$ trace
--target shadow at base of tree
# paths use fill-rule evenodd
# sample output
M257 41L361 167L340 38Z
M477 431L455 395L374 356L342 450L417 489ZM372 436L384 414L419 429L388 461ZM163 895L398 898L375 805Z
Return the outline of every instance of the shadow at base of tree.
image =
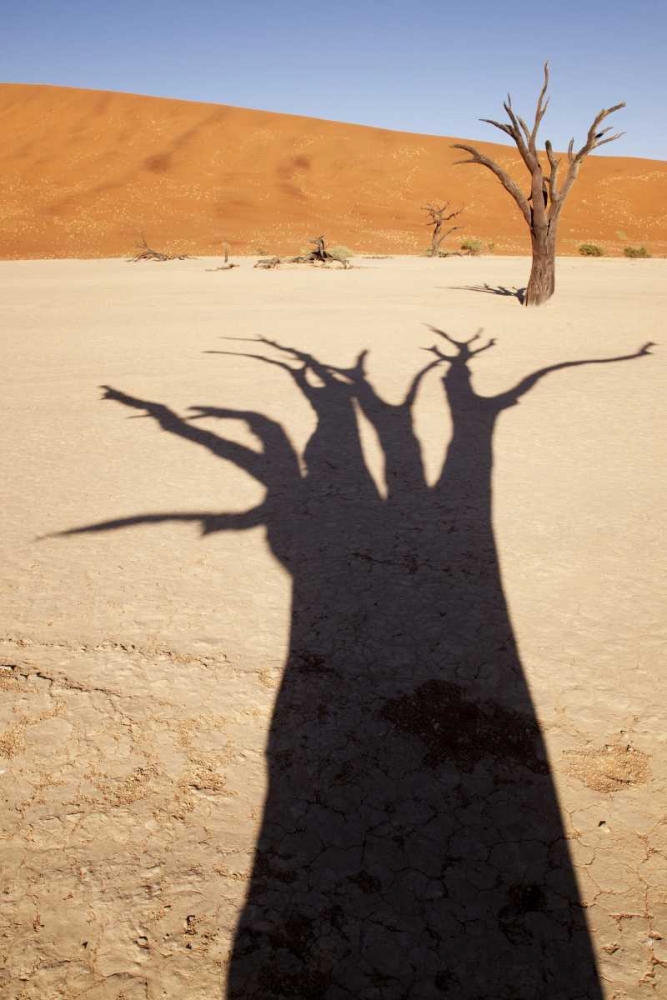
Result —
M292 576L293 594L289 651L266 745L268 788L245 906L238 922L226 988L229 1000L602 1000L600 985L543 740L524 675L502 585L491 515L492 443L496 420L547 375L566 369L645 357L649 346L620 357L565 362L540 369L493 398L478 395L472 385L471 363L494 343L461 342L438 330L439 343L399 404L386 403L366 374L366 351L348 369L333 367L304 352L261 338L246 356L281 368L313 409L316 427L299 457L282 426L259 412L198 405L186 419L165 406L106 387L105 397L152 417L164 431L183 438L252 475L265 489L264 501L246 513L206 510L137 515L70 530L73 534L171 522L199 522L203 534L263 526L272 554ZM433 369L443 369L442 387L454 428L437 482L427 483L412 411L422 379ZM384 457L386 493L378 489L365 461L358 425L359 410L373 426ZM255 450L202 427L201 421L244 420L262 448Z
M509 297L516 298L522 306L525 301L526 288L509 287L500 285L491 285L484 283L485 284L462 286L448 286L454 290L462 290L490 294L503 297Z

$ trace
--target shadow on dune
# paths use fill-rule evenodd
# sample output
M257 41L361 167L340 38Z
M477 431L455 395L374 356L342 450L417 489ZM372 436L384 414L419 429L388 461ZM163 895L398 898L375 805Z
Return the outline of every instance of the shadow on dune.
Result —
M601 991L540 730L525 681L502 586L491 516L492 437L497 418L549 374L571 368L630 360L647 354L649 345L630 355L560 363L532 373L503 394L482 398L471 385L471 363L494 343L459 342L436 330L442 339L398 406L379 397L365 371L365 352L350 369L332 368L310 355L262 339L252 358L281 367L313 408L317 424L300 461L281 426L260 413L201 406L186 420L164 406L107 388L105 397L153 417L163 430L188 439L251 474L267 490L262 504L244 514L204 511L145 514L72 530L70 534L167 521L200 522L203 534L264 526L272 553L294 578L290 649L271 724L267 748L268 790L247 899L238 924L227 987L232 1000L601 1000ZM439 478L427 485L412 410L422 378L430 369L439 369L454 428ZM374 427L383 453L386 495L378 490L361 453L357 407ZM262 448L257 452L202 428L200 420L244 419Z

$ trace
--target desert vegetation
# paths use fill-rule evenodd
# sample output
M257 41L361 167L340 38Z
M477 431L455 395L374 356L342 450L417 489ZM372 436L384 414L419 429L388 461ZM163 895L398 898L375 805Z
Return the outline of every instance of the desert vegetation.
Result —
M474 237L466 237L461 243L461 250L464 255L471 256L480 256L483 250L484 246L483 242L479 239Z
M633 259L645 259L650 257L651 255L645 246L634 247L630 246L625 247L623 252L625 257Z
M590 243L584 243L579 246L578 251L580 256L591 257L600 257L604 255L604 250L596 244Z

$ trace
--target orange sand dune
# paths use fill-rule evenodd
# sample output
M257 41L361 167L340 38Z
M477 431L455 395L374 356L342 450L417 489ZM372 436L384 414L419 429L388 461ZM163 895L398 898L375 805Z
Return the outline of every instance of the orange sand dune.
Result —
M218 254L224 238L236 253L298 251L312 235L323 233L333 242L362 251L419 253L429 240L421 205L440 198L465 207L460 234L495 242L495 252L525 252L528 248L524 224L510 198L482 167L453 165L460 153L449 146L455 140L224 106L124 94L35 85L0 84L0 258L120 256L130 254L143 231L149 243L162 249L199 254ZM573 253L581 242L592 241L617 254L624 245L645 243L654 255L667 253L667 162L605 156L587 162L565 210L560 229L559 253ZM482 142L476 144L514 170L524 184L525 175L512 148Z

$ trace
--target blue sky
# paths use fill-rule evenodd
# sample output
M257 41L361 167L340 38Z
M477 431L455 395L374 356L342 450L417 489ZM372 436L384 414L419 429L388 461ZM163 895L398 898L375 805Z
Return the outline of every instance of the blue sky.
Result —
M541 135L563 149L572 134L581 140L597 110L625 99L628 106L615 120L628 135L604 149L610 154L667 159L667 0L561 0L556 4L523 0L339 0L301 0L19 0L1 0L0 71L5 82L43 83L146 94L235 105L426 133L502 141L502 134L476 120L481 116L500 117L502 99L509 88L518 110L530 115L541 80L541 63L548 57L552 75L552 101Z

